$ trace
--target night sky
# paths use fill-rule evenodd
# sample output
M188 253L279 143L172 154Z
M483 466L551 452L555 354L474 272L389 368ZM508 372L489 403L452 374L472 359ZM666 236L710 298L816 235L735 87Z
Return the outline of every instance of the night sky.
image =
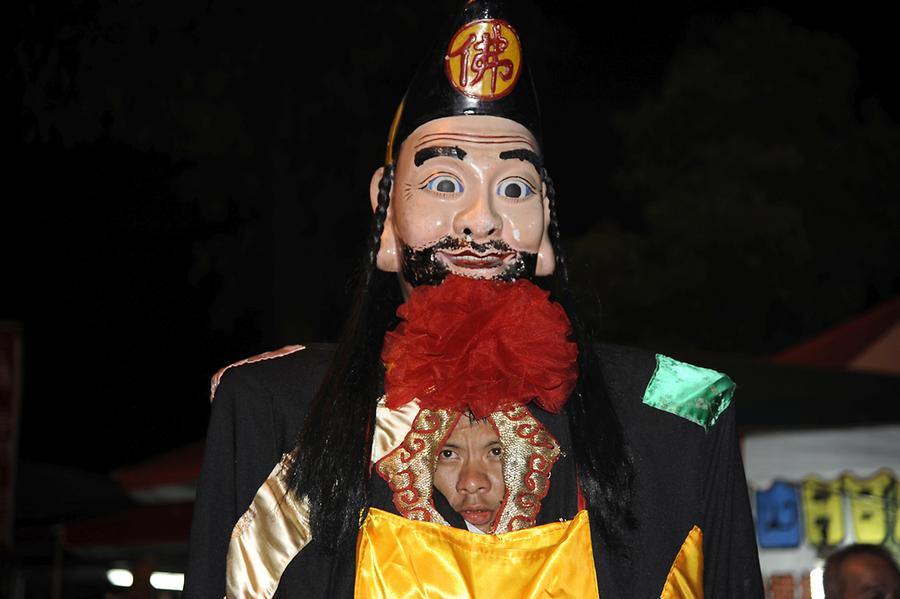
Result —
M27 3L13 8L13 44L5 72L10 192L3 195L2 248L5 255L0 319L23 323L25 378L19 457L104 472L198 440L205 434L209 377L223 364L289 343L334 340L348 302L349 281L358 263L369 218L368 183L382 159L389 121L440 16L459 2L390 1L265 9L236 2L122 3L97 2ZM862 5L832 9L740 2L686 2L658 10L640 6L586 12L594 3L546 2L520 25L544 112L544 146L548 168L557 183L562 230L588 320L605 339L657 348L690 348L741 355L767 356L873 306L900 291L900 93L896 84L894 20Z

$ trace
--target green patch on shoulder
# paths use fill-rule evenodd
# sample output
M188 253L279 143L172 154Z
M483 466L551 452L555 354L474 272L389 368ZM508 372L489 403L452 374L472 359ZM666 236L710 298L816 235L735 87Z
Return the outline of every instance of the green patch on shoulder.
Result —
M708 430L730 403L735 389L735 383L725 374L709 369L695 366L675 360L662 354L657 354L655 371L644 393L643 404L677 415L697 424Z

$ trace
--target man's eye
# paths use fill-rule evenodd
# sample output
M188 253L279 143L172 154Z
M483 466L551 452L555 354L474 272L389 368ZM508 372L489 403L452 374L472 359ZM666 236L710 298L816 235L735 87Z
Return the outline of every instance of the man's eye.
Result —
M514 199L524 199L534 194L534 191L530 185L523 180L518 178L513 178L501 182L497 192L499 196Z
M453 451L449 450L442 450L440 454L442 458L448 459L453 457Z
M426 188L431 191L435 191L441 193L461 193L463 190L463 186L458 180L453 177L445 175L435 177L426 183Z
M502 454L502 449L498 447L493 447L495 448L491 448L490 452L492 456L496 457L500 457Z

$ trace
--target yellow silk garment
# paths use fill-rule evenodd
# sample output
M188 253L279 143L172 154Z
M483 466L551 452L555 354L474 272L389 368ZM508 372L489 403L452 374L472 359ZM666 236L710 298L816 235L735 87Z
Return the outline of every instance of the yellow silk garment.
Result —
M482 535L433 523L410 520L371 507L358 536L355 598L360 599L534 599L550 597L562 599L599 599L587 511L580 511L573 520L549 524L496 535Z
M700 527L694 526L686 538L670 570L660 599L704 599L703 581L704 557L703 552L703 535Z

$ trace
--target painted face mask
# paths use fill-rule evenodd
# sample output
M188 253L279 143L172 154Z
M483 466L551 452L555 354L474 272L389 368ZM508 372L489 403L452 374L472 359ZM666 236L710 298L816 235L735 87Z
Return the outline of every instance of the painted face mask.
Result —
M450 273L476 279L512 280L553 273L554 257L548 234L550 211L540 154L540 120L534 91L517 32L494 2L470 2L446 34L420 67L399 107L389 134L386 164L393 176L378 262L380 270L400 272L406 288L438 284ZM374 174L371 189L373 208L388 198L378 199L384 168Z
M383 243L392 245L400 264L396 265L410 285L437 284L449 274L482 279L510 280L535 276L540 255L552 254L547 233L549 213L539 169L537 144L530 132L515 121L491 116L457 116L431 121L417 128L404 143L397 161L389 217Z

